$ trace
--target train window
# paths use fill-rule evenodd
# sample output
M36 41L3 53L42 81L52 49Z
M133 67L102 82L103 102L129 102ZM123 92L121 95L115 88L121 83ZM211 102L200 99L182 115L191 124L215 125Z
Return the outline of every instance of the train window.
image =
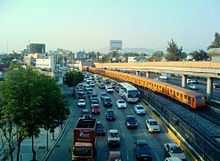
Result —
M177 92L177 96L179 96L179 92Z
M170 90L170 93L172 93L172 90Z
M184 99L187 99L187 95L184 95Z
M196 96L196 102L197 104L201 104L202 102L202 96Z
M156 84L154 84L154 87L156 87Z

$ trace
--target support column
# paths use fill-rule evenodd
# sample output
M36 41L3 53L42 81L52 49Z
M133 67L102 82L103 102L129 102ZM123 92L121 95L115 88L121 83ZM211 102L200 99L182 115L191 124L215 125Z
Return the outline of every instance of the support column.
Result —
M187 75L182 75L182 87L186 88L187 80Z
M213 78L209 77L207 79L207 100L211 99L213 94Z
M147 75L145 75L148 79L150 76L150 72L146 72L145 74Z

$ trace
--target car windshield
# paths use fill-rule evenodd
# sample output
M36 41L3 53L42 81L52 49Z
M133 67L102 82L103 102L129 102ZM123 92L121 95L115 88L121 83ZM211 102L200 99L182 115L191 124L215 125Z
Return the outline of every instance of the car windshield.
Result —
M138 94L138 91L128 91L128 97L131 98L136 98Z
M103 128L103 125L101 124L97 124L96 127L98 129Z
M131 121L135 121L137 120L133 117L128 117L128 120Z
M90 149L92 148L82 147L74 147L74 155L78 156L76 155L81 156L86 156L91 155L92 150Z
M139 148L148 147L148 145L144 143L142 143L138 144L138 146Z
M111 102L111 99L109 98L105 98L105 101L110 102Z
M141 110L144 109L142 106L137 106L137 109Z
M157 122L155 121L150 121L150 123L148 124L153 125L157 125Z
M86 102L83 100L79 100L79 102Z
M83 111L83 115L89 115L90 114L89 111Z
M125 103L125 101L123 100L118 100L118 103Z
M98 102L98 100L92 100L93 105L94 104L97 104Z
M170 148L170 152L173 153L182 153L183 151L179 148L181 147L175 146L174 146Z
M118 137L118 133L116 132L112 133L110 133L110 136L113 137Z
M112 111L108 111L108 115L114 115L114 112Z

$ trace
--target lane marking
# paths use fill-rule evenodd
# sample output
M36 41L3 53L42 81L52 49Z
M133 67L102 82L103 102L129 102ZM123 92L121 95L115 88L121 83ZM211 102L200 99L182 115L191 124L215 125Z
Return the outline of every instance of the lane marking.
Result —
M129 156L127 152L127 161L129 161Z
M144 133L146 137L148 136L146 132Z
M129 110L133 113L135 112L131 109Z
M160 160L156 152L154 152L158 161L160 161Z
M100 158L99 153L100 155L100 151L98 149L98 158Z

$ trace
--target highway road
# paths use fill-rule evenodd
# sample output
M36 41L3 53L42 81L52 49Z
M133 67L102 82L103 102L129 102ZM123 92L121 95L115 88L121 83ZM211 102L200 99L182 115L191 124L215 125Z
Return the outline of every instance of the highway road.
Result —
M107 108L102 105L102 101L100 100L100 104L101 114L92 116L103 123L107 132L108 129L118 129L121 137L121 143L120 147L115 148L111 147L108 147L107 142L107 136L103 137L97 137L97 148L96 161L103 161L107 160L108 151L113 150L113 151L120 150L122 154L123 159L126 161L135 161L136 159L133 148L133 142L137 139L143 139L147 141L152 150L153 157L153 161L162 161L165 159L163 145L164 143L173 142L171 138L167 134L164 129L161 128L161 134L149 134L146 129L145 124L145 120L153 117L148 113L144 116L138 116L134 113L133 108L134 104L128 104L127 109L117 109L116 104L116 100L121 97L115 90L113 94L108 94L111 98L113 102L113 108L116 114L116 121L106 121L105 117L105 113ZM48 161L71 161L71 156L73 137L73 130L76 124L77 120L80 115L82 108L78 108L76 104L77 104L77 98L73 98L71 105L72 106L71 113L71 117L70 121L65 130L61 138L48 159ZM124 122L126 115L135 115L135 116L139 123L138 129L127 129ZM100 95L101 91L97 86L93 88L96 92ZM86 100L87 104L86 109L90 109L89 99L87 96ZM71 95L71 90L69 90L69 91Z

